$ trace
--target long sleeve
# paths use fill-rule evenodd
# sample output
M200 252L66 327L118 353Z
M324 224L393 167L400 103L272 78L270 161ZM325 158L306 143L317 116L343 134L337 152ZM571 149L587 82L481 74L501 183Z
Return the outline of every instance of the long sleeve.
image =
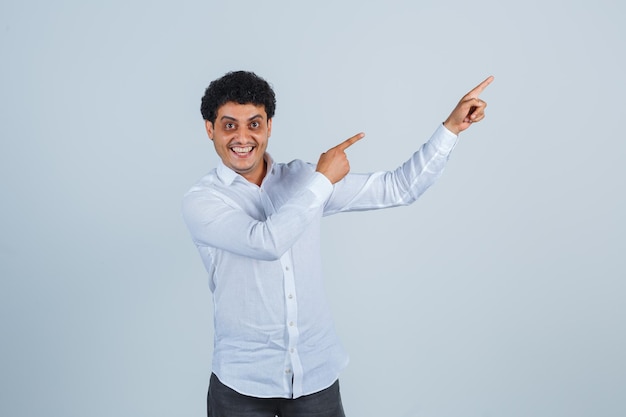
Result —
M457 141L457 136L447 130L444 126L440 124L429 140L404 163L394 171L376 172L369 174L350 174L341 181L335 184L333 192L324 209L324 215L331 215L339 212L371 210L411 204L439 178Z

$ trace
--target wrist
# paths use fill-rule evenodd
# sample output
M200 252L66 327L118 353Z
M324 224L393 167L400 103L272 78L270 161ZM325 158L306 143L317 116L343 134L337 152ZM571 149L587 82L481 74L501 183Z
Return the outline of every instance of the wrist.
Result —
M453 126L453 125L448 118L447 120L443 122L443 126L453 134L458 136L461 131L458 127Z

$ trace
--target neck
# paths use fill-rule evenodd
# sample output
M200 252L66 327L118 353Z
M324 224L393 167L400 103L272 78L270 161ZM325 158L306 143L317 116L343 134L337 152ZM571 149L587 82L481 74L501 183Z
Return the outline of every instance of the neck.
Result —
M248 175L244 176L248 181L257 185L258 186L260 186L266 174L267 170L267 162L264 156L262 167L258 172L251 173Z

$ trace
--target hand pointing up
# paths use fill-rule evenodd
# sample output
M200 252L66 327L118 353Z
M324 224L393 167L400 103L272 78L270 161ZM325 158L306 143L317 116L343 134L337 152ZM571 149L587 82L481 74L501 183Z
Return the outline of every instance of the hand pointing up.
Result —
M457 135L464 130L468 128L471 124L482 120L485 116L484 111L487 105L485 101L481 100L479 96L486 87L493 81L494 77L490 76L469 92L461 99L446 121L444 122L444 126L453 133Z

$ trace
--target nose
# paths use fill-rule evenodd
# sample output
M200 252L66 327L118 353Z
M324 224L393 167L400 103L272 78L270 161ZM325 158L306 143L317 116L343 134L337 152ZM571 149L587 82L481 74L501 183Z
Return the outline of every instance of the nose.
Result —
M243 127L239 127L235 133L235 139L242 141L244 141L250 138L250 130L246 127L248 126L241 126Z

